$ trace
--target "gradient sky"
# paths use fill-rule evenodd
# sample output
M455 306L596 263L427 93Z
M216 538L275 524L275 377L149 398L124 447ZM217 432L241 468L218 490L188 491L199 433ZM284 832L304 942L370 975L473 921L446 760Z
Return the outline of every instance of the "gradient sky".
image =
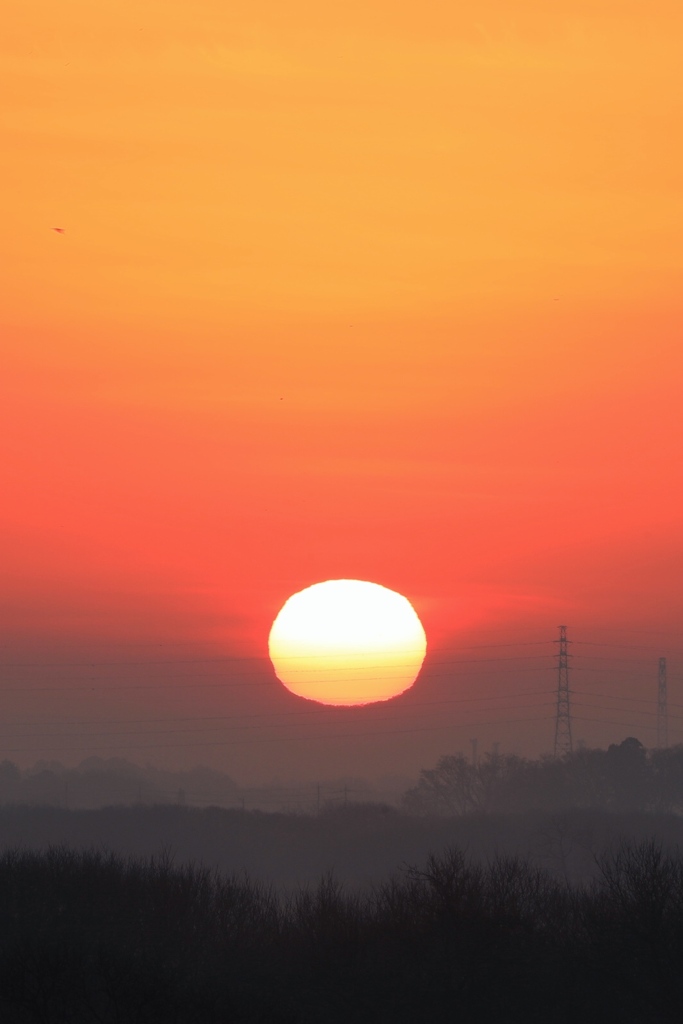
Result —
M553 640L562 621L576 641L642 646L601 648L602 663L575 660L597 707L575 732L593 745L633 734L652 743L652 706L615 697L654 698L658 654L669 656L671 701L683 701L681 440L683 213L682 73L683 10L679 2L619 0L481 0L477 4L351 0L335 8L309 0L145 0L7 0L2 13L0 110L0 289L2 476L0 515L1 743L15 761L114 753L159 763L210 762L246 779L347 771L412 772L471 740L534 754L552 747L552 696L513 696L553 688ZM426 626L432 663L409 696L377 708L316 713L276 683L266 659L269 626L287 596L313 583L338 576L373 580L409 596ZM478 646L539 640L538 661L468 662L469 657L521 657L526 649ZM433 704L480 695L489 702Z

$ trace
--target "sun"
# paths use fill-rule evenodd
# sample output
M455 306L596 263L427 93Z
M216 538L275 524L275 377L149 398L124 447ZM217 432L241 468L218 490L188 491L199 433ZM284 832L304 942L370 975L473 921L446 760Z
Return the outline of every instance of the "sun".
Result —
M366 581L342 579L317 583L294 595L287 600L273 623L269 638L269 654L278 678L293 694L328 705L351 706L389 700L412 686L422 666L427 646L425 631L413 607L404 596L383 586Z

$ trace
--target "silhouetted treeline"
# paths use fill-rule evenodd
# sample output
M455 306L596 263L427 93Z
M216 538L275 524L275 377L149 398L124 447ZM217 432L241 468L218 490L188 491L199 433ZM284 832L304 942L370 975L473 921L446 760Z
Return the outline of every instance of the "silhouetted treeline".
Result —
M149 764L142 766L121 758L104 758L92 756L71 769L56 761L39 761L25 771L9 760L0 761L0 804L23 804L81 809L140 804L174 804L204 807L215 806L313 814L330 804L339 805L363 799L368 801L385 800L397 803L409 782L409 777L385 777L373 783L352 775L306 783L274 783L257 785L240 785L224 772L200 766L184 771L164 770Z
M441 757L434 768L422 770L417 785L404 795L402 806L409 813L435 815L462 815L486 813L540 811L562 812L571 809L589 809L615 812L677 812L683 810L683 745L647 751L637 739L630 737L606 749L580 749L561 758L545 757L529 759L513 755L487 755L475 765L459 754Z
M236 805L238 788L234 780L224 773L203 767L196 767L186 771L173 772L149 765L141 766L120 758L89 757L73 769L54 761L40 761L31 768L23 771L10 760L0 761L0 803L16 803L59 807L86 808L139 803L186 803Z
M570 1024L615 1021L651 1024L680 1020L682 1004L680 965L683 960L683 861L650 842L601 855L596 880L586 888L573 888L520 859L499 857L480 865L453 848L401 873L365 893L347 892L330 874L311 887L283 892L242 878L217 875L202 867L174 867L167 857L137 862L102 853L52 850L44 854L8 851L0 859L0 1019L15 1024L134 1024L364 1024L471 1021Z
M173 804L205 807L218 806L315 815L327 807L378 801L398 804L406 814L461 816L479 814L542 812L559 813L579 809L618 812L683 813L683 745L665 749L646 750L637 739L630 737L605 749L580 749L562 758L544 756L534 759L513 755L487 754L474 764L461 754L443 755L434 767L422 770L416 785L406 790L406 781L386 778L375 783L349 776L319 783L243 787L223 772L200 766L184 771L168 771L149 765L143 767L120 758L91 757L72 769L55 762L41 762L22 772L12 761L0 761L0 804L23 804L80 809L139 804Z
M432 850L453 846L466 849L472 858L482 863L496 855L519 856L572 884L593 879L596 871L596 857L600 850L619 843L624 836L636 843L653 838L668 848L683 846L683 816L646 813L607 813L589 810L554 813L483 814L460 816L414 816L382 804L350 804L324 808L320 815L308 815L160 805L81 810L13 805L0 808L0 850L17 847L41 852L54 845L111 850L121 856L148 857L163 849L172 850L176 864L198 862L227 873L248 871L251 877L284 885L303 884L331 870L356 890L385 878L404 864L423 861Z

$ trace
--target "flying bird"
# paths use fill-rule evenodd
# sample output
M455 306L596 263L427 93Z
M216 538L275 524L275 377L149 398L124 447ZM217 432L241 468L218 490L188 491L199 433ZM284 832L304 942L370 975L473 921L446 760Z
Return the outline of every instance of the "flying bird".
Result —
M52 230L60 234L64 234L65 233L65 229L61 227L56 227L52 228Z

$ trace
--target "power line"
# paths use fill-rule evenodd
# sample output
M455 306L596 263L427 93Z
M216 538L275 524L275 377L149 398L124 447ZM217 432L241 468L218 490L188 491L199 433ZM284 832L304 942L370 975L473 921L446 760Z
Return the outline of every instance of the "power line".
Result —
M591 641L573 641L578 646L607 647L621 649L637 650L656 651L660 649L660 647L647 645L638 645Z
M614 674L611 669L602 668L598 668L591 666L582 666L572 665L572 673L580 672L592 674ZM643 681L645 677L645 673L641 671L630 673L619 670L619 679L635 679ZM677 676L673 678L679 682L683 682L683 676ZM648 662L650 668L651 670L651 662Z
M577 690L573 689L571 694L595 697L602 699L623 700L634 702L652 704L651 698L640 698L622 695L605 694L582 690ZM683 708L683 704L673 703L669 702L669 707Z
M171 723L178 721L230 721L236 718L269 718L317 715L337 716L351 709L338 706L321 706L315 708L286 711L265 712L220 716L183 716L179 718L165 718L81 720L59 723L61 724L81 727L93 724L132 724ZM411 713L414 707L429 707L505 699L508 700L526 696L544 696L552 694L555 690L528 690L510 694L502 694L445 699L441 700L413 702L401 705L399 710ZM17 725L35 725L46 724L42 721L24 722L15 720L11 723L13 727ZM398 712L400 707L394 704L394 709Z
M573 707L597 709L626 714L635 713L638 715L644 715L648 717L658 717L658 711L649 711L638 709L627 708L607 707L599 705L589 704L582 702L574 702ZM683 715L671 715L672 719L683 720Z
M216 658L197 658L189 660L170 660L141 662L55 663L12 663L0 668L16 670L33 669L67 670L76 668L87 669L93 668L109 670L107 675L88 676L90 682L108 679L122 668L157 668L165 666L197 666L216 667L216 672L191 672L179 674L164 675L164 680L172 679L193 680L220 677L221 669L230 663L230 659ZM545 662L553 655L547 654L530 654L521 656L482 658L460 658L436 662L426 659L420 669L420 674L431 679L449 678L450 673L433 671L434 668L444 669L462 666L540 662ZM256 659L271 677L266 679L223 680L215 685L229 687L271 685L275 677L267 658ZM359 661L358 665L330 668L325 673L345 674L355 671L364 671L370 668L386 669L386 663L368 663ZM29 687L25 686L0 686L0 692L41 692L54 689L54 686ZM167 682L138 684L117 684L117 689L145 689L168 686ZM585 664L578 665L572 664L572 672L609 673L609 670ZM415 669L414 664L395 662L389 666L392 670ZM624 659L590 655L591 659L612 664ZM319 673L319 668L297 669L297 675ZM384 672L376 676L367 676L368 680L389 678L393 673ZM546 671L544 666L529 665L525 671ZM80 689L89 688L86 683L59 688L64 689ZM636 662L632 659L626 659L629 665L650 665L649 661ZM642 678L642 673L632 673L632 678ZM567 659L573 660L576 655L567 654Z
M224 641L215 640L204 640L202 641L190 641L147 643L106 643L96 644L91 641L77 644L81 648L101 647L106 649L155 648L166 648L189 647L201 648L210 645L225 647ZM455 647L438 647L441 652L480 649L489 649L534 646L548 646L554 641L545 640L522 641L482 644L459 644ZM245 661L262 660L260 655L229 655L229 657L237 661ZM309 655L314 658L319 655ZM417 653L416 649L410 653Z
M148 659L141 661L115 661L57 662L13 662L0 665L0 670L9 669L47 669L90 668L101 667L122 668L173 665L202 665L206 664L227 665L244 661L270 667L270 659L266 657L261 658L237 659L226 656L187 659ZM427 665L447 665L536 660L540 660L553 656L541 654L506 657L451 659L436 661L424 659ZM376 663L368 663L363 656L356 656L360 663L354 666L351 656L350 664L336 668L325 668L326 672L338 671L345 672L354 667L370 668L374 667L385 668L387 664L386 658ZM338 661L347 655L331 654L329 655L311 655L278 659L278 661L289 661L296 662L312 660L319 662L327 658ZM305 670L299 668L298 672L307 671L317 674L321 669L317 665ZM412 667L414 663L396 662L391 663L398 667ZM404 655L419 652L403 651Z
M574 716L575 721L589 722L591 723L612 725L621 727L626 726L636 729L656 729L655 725L651 723L645 723L621 722L604 719L587 718L580 716Z
M610 633L616 632L643 635L672 636L680 637L680 629L662 630L646 630L634 628L626 626L617 627L607 626L600 626L599 631ZM578 629L585 629L589 632L595 632L594 627L589 624L575 623L571 623L572 627Z
M185 735L198 733L205 735L214 732L238 732L257 729L271 729L292 724L288 722L275 722L246 725L238 724L185 729L147 730L123 730L94 733L88 733L88 738L106 737L112 739L129 736L156 736L161 737L178 734ZM553 706L554 701L537 703L496 707L489 710L497 712L527 710ZM32 733L32 738L47 737L65 739L74 739L74 734L49 732ZM373 724L379 721L395 721L394 716L382 716L373 718ZM13 722L11 726L15 729L22 724ZM424 715L410 717L414 719L428 717ZM471 713L482 709L470 709ZM57 723L61 726L66 723Z
M579 655L582 662L592 661L608 662L615 664L625 663L629 665L638 666L647 666L651 668L652 662L652 658L633 658L617 656L613 657L602 655L587 655L585 656ZM570 654L569 658L575 658L576 656ZM590 668L590 664L586 667Z
M427 732L452 731L452 723L444 724L437 726L385 731L380 730L348 733L311 735L305 736L271 736L264 738L264 742L304 742L320 740L347 739L359 740L370 738L397 735L408 735ZM147 751L173 749L196 746L207 747L229 747L247 745L253 745L254 740L206 741L199 739L194 742L157 745L146 744L141 746L136 746L116 744L115 750L138 750ZM506 718L466 723L468 728L472 726L501 725L512 723L550 721L550 716L535 716L512 719ZM29 748L5 748L3 752L15 754L31 752ZM61 747L46 748L45 753L63 752ZM101 747L99 743L94 749L101 753ZM89 749L86 743L85 749Z
M264 679L238 680L226 679L216 682L200 682L205 678L215 679L217 674L193 673L188 675L180 675L164 676L164 680L156 683L128 684L115 683L115 691L132 690L155 690L159 689L172 690L168 682L168 678L191 681L195 687L223 689L270 687L282 685L274 674L269 678ZM111 676L105 675L88 676L90 682L63 686L56 680L52 685L0 687L0 693L38 693L93 690L92 682L112 682ZM452 673L432 672L425 670L424 675L431 681L443 679L452 680ZM365 677L365 681L377 681L396 678L394 674L382 674ZM524 672L537 671L547 671L549 666L534 666L525 667Z
M228 690L280 686L280 682L274 676L266 679L259 678L237 681L230 679L220 679L220 673L165 673L162 681L153 683L133 684L126 684L116 681L115 688L106 692L149 690L164 690L170 695L180 692L183 681L191 681L194 688ZM112 683L112 675L89 675L87 683L63 685L56 679L51 685L33 686L0 686L0 694L19 693L25 694L42 693L56 693L94 691L93 683ZM572 673L612 674L610 669L589 667L572 664ZM437 673L424 670L424 677L431 681L440 680L452 680L452 673ZM547 672L551 666L530 665L525 668L510 670L516 672ZM643 673L627 673L619 672L619 679L643 680ZM683 682L683 677L673 676L674 681ZM203 679L218 679L218 682L204 682ZM387 676L375 676L371 679L383 679ZM179 681L171 684L169 680Z

